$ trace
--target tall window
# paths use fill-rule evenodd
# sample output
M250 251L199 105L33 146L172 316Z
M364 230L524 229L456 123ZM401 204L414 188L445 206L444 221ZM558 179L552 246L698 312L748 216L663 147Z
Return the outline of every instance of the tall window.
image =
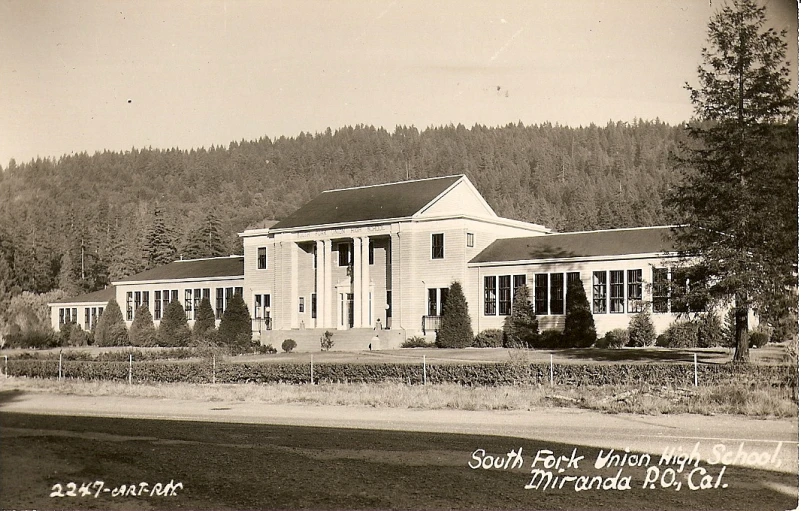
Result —
M371 239L368 244L368 264L370 265L374 265L375 263L375 248L374 243Z
M216 288L216 294L215 313L216 319L221 319L224 311L224 288Z
M653 313L669 313L669 287L668 272L667 268L653 268L652 274L653 284L652 302Z
M593 314L605 314L607 311L607 275L606 271L595 271L593 274Z
M338 266L342 267L349 266L352 262L351 254L352 250L352 247L350 243L339 243L337 247L338 253Z
M142 304L142 293L138 291L134 292L134 311L138 310L139 308Z
M511 315L512 294L511 281L511 276L507 275L498 277L498 309L499 315Z
M513 288L515 292L521 287L525 286L526 284L526 277L525 273L520 275L514 275L513 280Z
M564 314L564 273L550 273L550 314Z
M186 318L187 320L192 319L192 289L185 289L185 298L184 302L185 312Z
M310 304L311 308L311 318L316 320L317 316L317 297L316 293L312 293L311 296Z
M257 269L267 269L267 251L266 247L259 247L257 250Z
M177 302L179 299L179 294L177 289L175 289L170 291L170 301L173 302Z
M126 292L126 317L127 321L133 321L133 292Z
M202 293L202 298L210 301L210 288L203 288Z
M642 272L641 268L636 270L628 270L627 274L628 280L628 312L637 313L643 311L642 280Z
M437 234L432 234L431 243L431 259L444 259L444 234L439 233Z
M298 306L298 312L300 313L304 313L305 311L305 297L299 297Z
M485 276L484 281L484 315L496 315L496 276Z
M466 243L467 247L474 247L474 233L467 233L466 236Z
M88 307L84 309L86 310L85 311L84 330L88 331L91 327L91 323L90 319L91 311L89 307Z
M201 292L202 292L200 288L196 289L194 289L193 310L193 319L197 319L197 314L199 307L201 299Z
M237 295L241 297L243 296L243 287L235 287L234 290L234 295Z
M542 315L548 315L548 274L535 274L534 278L535 310L535 314Z
M445 305L447 302L449 294L449 288L440 288L440 300L439 311L440 315L444 315L444 309Z
M624 304L625 297L624 296L625 289L624 276L624 270L614 270L609 272L610 278L610 313L625 313Z
M437 298L438 290L437 288L428 288L428 316L437 316L437 306L438 302Z
M149 291L143 291L142 294L142 301L143 305L149 308L150 306L149 295Z
M168 290L163 290L162 293L162 311L165 312L170 302L170 291Z
M154 320L161 320L162 308L161 291L157 289L154 293Z

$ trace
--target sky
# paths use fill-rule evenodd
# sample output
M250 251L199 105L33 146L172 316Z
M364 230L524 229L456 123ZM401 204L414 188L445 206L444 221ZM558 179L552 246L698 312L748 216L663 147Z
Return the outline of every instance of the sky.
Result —
M0 0L0 165L74 153L149 147L190 149L264 137L292 136L359 124L381 126L392 132L395 126L490 125L555 123L572 126L657 118L675 125L692 117L692 109L684 82L694 83L709 19L724 0L344 0L332 1L136 0ZM798 75L798 15L795 0L760 0L767 6L770 25L787 31L793 75Z

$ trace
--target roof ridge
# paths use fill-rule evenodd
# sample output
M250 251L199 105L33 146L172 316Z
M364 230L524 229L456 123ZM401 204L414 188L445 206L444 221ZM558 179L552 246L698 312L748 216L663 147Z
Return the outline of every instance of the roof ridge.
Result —
M677 225L661 225L659 226L645 226L635 227L615 228L605 229L589 230L581 231L559 232L549 234L549 236L560 235L587 234L592 233L610 232L629 231L636 230L659 229L672 228L681 226Z
M393 182L359 186L335 189L326 190L321 193L325 193L343 191L352 190L369 188L394 185L432 180L459 177L457 178L466 177L464 174L455 174L453 175L432 177Z
M228 259L233 258L243 258L243 255L232 254L227 256L221 256L201 258L187 259L179 259L172 262L190 262L210 260Z

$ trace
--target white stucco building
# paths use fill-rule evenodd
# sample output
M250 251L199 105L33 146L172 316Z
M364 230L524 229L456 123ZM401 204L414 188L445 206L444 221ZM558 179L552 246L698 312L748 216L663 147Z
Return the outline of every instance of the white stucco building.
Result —
M530 287L541 329L563 327L566 286L570 279L581 279L592 307L598 333L627 326L631 315L651 303L656 330L662 331L685 307L669 297L667 282L672 251L669 226L558 234L543 226L499 217L465 176L453 176L326 191L272 227L241 232L245 256L173 262L114 283L114 294L129 325L137 306L147 303L157 323L168 301L180 300L191 323L199 300L208 297L220 318L228 297L240 292L252 311L254 338L279 347L283 339L294 338L301 350L319 350L319 336L326 330L335 332L335 349L395 348L410 335L435 334L450 284L458 280L465 290L474 332L501 327L510 310L515 287L525 283ZM105 306L98 294L51 303L53 324L85 317L87 309Z

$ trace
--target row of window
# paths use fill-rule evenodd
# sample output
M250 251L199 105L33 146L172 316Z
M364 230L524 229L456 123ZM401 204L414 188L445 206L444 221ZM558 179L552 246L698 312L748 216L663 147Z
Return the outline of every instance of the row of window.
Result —
M197 319L197 313L202 299L211 299L211 288L197 288L195 289L186 289L184 297L184 308L187 319ZM179 300L179 290L175 289L154 290L153 320L161 320L166 309L170 302ZM132 291L126 293L126 321L133 321L137 309L143 305L150 308L150 291ZM221 319L228 301L234 294L243 295L243 287L215 288L215 319Z
M643 278L641 269L621 270L599 271L593 272L592 290L593 298L593 314L618 313L637 313L643 311Z
M526 284L526 274L520 274L518 275L484 276L484 315L490 316L499 315L510 315L512 310L513 292Z
M83 329L87 331L91 330L96 324L99 317L102 313L105 307L88 307L84 308L84 318ZM76 307L64 307L59 309L59 326L69 323L78 323L79 319L77 309Z

